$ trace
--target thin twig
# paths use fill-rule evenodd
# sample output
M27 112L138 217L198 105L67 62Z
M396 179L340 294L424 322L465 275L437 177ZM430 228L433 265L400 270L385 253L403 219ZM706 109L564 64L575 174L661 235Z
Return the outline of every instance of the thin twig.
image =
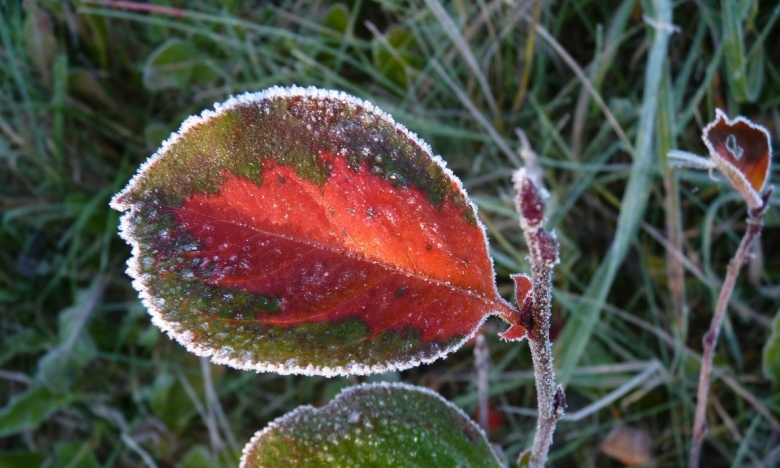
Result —
M706 411L707 402L710 386L710 376L712 372L713 360L720 329L740 270L747 258L751 245L760 234L763 223L763 216L769 206L768 201L771 190L763 197L763 204L760 208L750 210L747 222L747 229L734 256L729 263L726 276L720 292L714 314L708 331L703 337L703 353L698 386L696 409L693 430L693 437L689 462L689 468L698 468L703 440L707 432Z
M477 374L477 380L478 410L479 418L478 422L480 426L487 435L488 431L488 396L489 392L488 383L488 366L489 366L487 345L483 333L477 333L475 341L474 352L475 366Z

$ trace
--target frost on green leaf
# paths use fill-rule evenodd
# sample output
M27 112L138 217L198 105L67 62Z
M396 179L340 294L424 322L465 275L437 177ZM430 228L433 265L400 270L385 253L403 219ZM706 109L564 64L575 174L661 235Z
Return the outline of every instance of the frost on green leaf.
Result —
M343 390L330 404L318 409L308 406L302 407L274 421L266 428L258 432L244 449L241 468L277 467L282 466L291 468L332 466L347 467L498 467L502 465L479 427L459 409L429 389L403 384L363 384Z

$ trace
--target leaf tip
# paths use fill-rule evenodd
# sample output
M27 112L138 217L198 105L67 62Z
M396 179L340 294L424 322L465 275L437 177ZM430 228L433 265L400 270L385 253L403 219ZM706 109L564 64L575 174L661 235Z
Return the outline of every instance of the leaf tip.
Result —
M509 328L505 331L498 334L500 338L506 341L520 341L527 337L527 333L526 328L521 325L517 324L511 324Z

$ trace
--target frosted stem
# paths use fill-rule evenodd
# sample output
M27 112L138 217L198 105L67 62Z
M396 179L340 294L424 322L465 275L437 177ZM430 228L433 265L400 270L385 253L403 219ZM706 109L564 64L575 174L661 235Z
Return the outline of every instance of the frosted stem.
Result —
M538 404L538 416L537 429L530 453L525 452L521 455L520 466L544 467L553 438L556 423L563 415L566 404L564 391L561 386L556 386L550 339L552 272L559 260L557 239L553 233L544 230L544 198L546 194L538 183L523 168L514 174L514 182L516 193L515 202L524 236L528 247L532 273L530 294L524 297L522 283L527 284L528 279L521 276L514 277L519 305L521 309L521 321L528 334L529 347L532 355Z
M703 353L700 371L692 442L689 461L689 468L698 468L701 452L702 444L707 431L706 410L710 385L710 378L712 371L712 365L720 329L725 316L728 303L733 291L737 277L742 266L745 262L752 244L759 235L763 224L763 217L768 207L768 199L772 192L771 188L763 197L763 204L760 208L749 210L748 227L734 256L729 263L726 276L723 283L709 329L703 339Z
M528 340L533 362L538 405L538 414L537 429L534 439L528 467L543 467L547 459L549 448L553 441L553 436L557 422L563 415L565 404L565 396L561 387L556 387L551 344L549 339L550 321L550 290L552 267L532 268L533 290L532 294L533 308L533 328L529 333Z

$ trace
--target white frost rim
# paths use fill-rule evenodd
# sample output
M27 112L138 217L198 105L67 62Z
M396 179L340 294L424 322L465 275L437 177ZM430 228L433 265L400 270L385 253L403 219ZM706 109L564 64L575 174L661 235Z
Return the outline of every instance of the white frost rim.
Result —
M729 162L724 159L717 153L709 140L708 136L714 127L719 124L721 120L725 121L726 125L733 126L739 123L744 123L751 129L760 131L766 139L770 160L770 164L768 164L764 175L764 183L756 192L760 192L764 189L769 178L768 176L771 168L771 160L772 154L771 141L771 137L768 131L763 127L741 116L730 119L722 109L716 108L716 119L706 125L702 132L702 139L706 146L711 156L719 166L727 165L734 170L727 171L734 174L742 180L745 185L752 188L745 175Z
M486 444L490 447L490 443L483 429L477 424L461 409L434 391L426 387L418 386L400 382L380 382L376 383L365 383L348 387L342 390L328 403L319 409L309 405L301 406L273 420L264 428L256 432L243 449L239 467L244 468L249 467L248 460L251 450L263 436L272 432L278 427L282 426L289 420L309 412L315 413L329 407L337 407L340 400L348 397L356 392L369 391L375 388L392 389L400 389L422 393L436 398L469 422L476 428Z
M121 217L119 234L132 248L132 257L128 259L126 272L133 280L132 284L139 293L139 297L152 317L152 322L181 344L190 352L196 355L210 358L212 362L244 370L253 370L259 372L273 372L284 375L295 374L326 377L373 374L406 369L433 362L460 348L477 333L489 315L498 315L497 310L484 317L471 333L460 341L426 358L389 362L384 365L369 366L355 363L344 366L329 367L309 365L305 367L289 362L280 363L265 361L248 362L233 356L234 349L213 349L192 341L192 333L163 318L162 314L164 303L149 292L138 263L141 252L140 243L132 234L131 219L136 209L132 204L121 200L122 196L133 190L158 161L166 156L170 148L191 129L235 108L278 98L300 97L317 100L331 99L344 102L386 121L415 144L441 168L444 174L454 181L461 194L473 211L478 226L482 233L488 255L495 297L510 306L499 294L495 281L495 270L493 260L489 254L490 250L485 226L479 219L477 206L469 199L461 181L447 166L445 161L439 156L434 154L428 144L389 115L368 101L357 98L341 91L299 86L283 87L275 86L262 91L245 93L214 104L214 110L206 109L201 114L188 117L176 132L171 135L152 156L143 163L124 189L115 195L110 202L110 208L126 213Z

